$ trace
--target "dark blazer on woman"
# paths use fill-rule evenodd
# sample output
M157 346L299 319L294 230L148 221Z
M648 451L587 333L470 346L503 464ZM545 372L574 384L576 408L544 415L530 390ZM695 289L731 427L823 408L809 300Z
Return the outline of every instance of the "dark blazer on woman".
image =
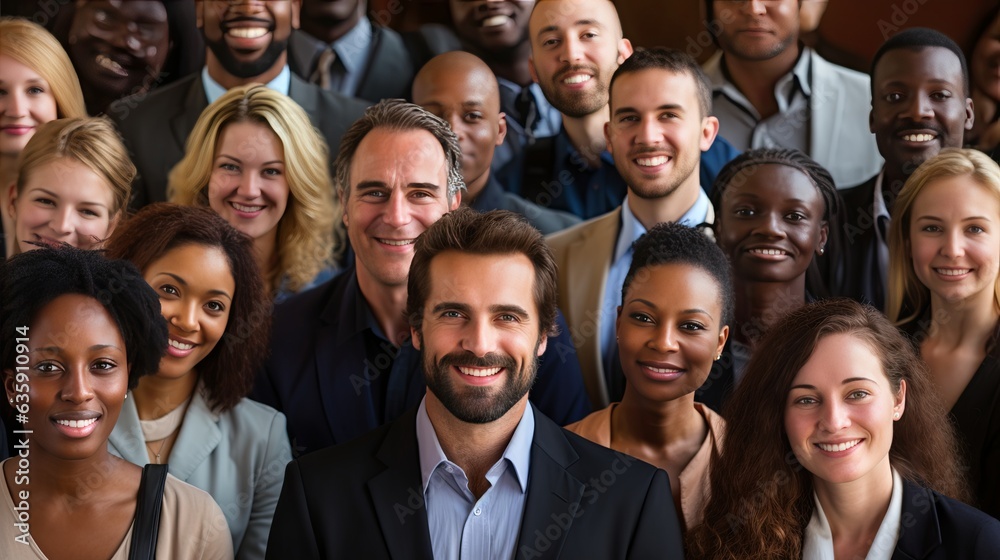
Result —
M972 505L1000 520L1000 323L998 323L987 348L987 355L949 412L949 417L954 425L962 457L962 464L967 468L967 476L973 495ZM903 331L910 335L919 353L919 345L923 338L929 315L902 326ZM995 556L1000 559L1000 548Z
M950 560L954 559L977 560L994 560L1000 556L1000 522L981 512L963 503L922 487L908 480L904 480L903 499L900 532L892 558L894 560Z

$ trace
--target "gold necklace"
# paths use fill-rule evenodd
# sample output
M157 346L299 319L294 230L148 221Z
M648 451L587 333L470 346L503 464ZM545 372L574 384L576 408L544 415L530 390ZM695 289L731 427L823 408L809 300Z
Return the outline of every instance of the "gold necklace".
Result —
M155 464L161 464L161 453L166 443L173 435L176 431L176 427L175 430L162 439L159 448L154 452L148 441L144 443L149 450L149 451L155 455Z

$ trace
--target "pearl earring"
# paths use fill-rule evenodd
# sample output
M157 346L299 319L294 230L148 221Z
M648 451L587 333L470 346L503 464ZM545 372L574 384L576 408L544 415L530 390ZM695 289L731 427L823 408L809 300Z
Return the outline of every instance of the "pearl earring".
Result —
M894 419L897 420L899 419L901 415L900 414L899 412L895 412L893 416Z
M823 255L825 251L823 247L819 248L818 253L821 257Z

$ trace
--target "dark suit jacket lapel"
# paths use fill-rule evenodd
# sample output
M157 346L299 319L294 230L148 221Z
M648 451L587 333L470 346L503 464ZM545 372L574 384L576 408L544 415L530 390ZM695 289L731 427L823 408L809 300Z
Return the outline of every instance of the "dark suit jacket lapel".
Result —
M170 125L175 140L180 148L180 153L184 153L188 135L194 129L195 125L203 110L208 106L208 102L201 74L197 73L181 105L177 109L177 113L171 118Z
M935 550L942 545L942 538L935 501L931 491L904 479L903 500L900 533L895 550L892 556L893 560L917 560L925 558Z
M316 338L320 342L316 348L316 373L325 416L335 444L343 443L383 423L376 418L369 396L370 384L366 384L365 351L363 340L355 329L358 322L357 314L361 296L357 283L355 270L352 266L335 280L338 284L321 316L320 332ZM358 364L358 368L349 375L344 375L345 369L335 364Z
M369 480L367 484L386 545L393 559L433 558L426 512L424 505L415 427L415 408L411 408L393 424L375 456L386 465L386 469Z
M325 46L323 43L311 37L303 31L299 30L293 30L288 42L288 63L293 72L300 76L304 76L306 79L315 71L315 67L319 57L323 51Z
M878 269L878 255L874 206L874 189L877 175L861 185L843 192L850 196L843 196L844 209L848 222L843 225L843 234L842 238L848 257L842 264L847 267L846 276L848 283L847 294L841 294L875 303L882 291L880 273Z
M319 95L322 90L317 86L308 83L293 73L290 77L289 96L301 106L309 116L315 127L321 121L321 117L318 113Z
M359 84L355 97L363 99L376 99L383 96L390 91L399 91L404 98L410 98L410 92L406 90L405 80L413 77L415 70L401 38L397 35L387 33L385 29L373 23L372 28L372 49L369 63Z
M585 488L584 484L567 471L567 467L577 461L579 457L567 440L561 429L542 414L535 412L535 431L532 446L528 489L519 537L514 558L558 558L562 547L572 528L573 513L579 509ZM555 540L550 537L557 532L552 527L558 528L558 536ZM526 555L521 552L531 551Z

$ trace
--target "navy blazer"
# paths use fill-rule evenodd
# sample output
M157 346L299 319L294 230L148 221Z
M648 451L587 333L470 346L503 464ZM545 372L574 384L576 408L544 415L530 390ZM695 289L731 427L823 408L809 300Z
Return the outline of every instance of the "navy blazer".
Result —
M266 559L364 558L369 559L432 559L432 549L423 497L415 423L416 409L410 409L398 420L348 444L329 448L291 462L286 470L285 481L272 524ZM683 557L680 529L666 473L646 463L597 445L563 429L535 410L535 430L531 448L528 485L515 558L568 559L670 559Z
M994 560L1000 556L1000 522L977 509L904 479L903 499L900 532L892 560L932 560L973 559Z
M275 307L270 356L258 377L250 397L285 413L294 455L298 455L346 442L398 417L408 408L417 405L425 392L424 376L418 355L409 345L401 351L388 380L376 379L381 369L367 360L364 333L364 315L371 314L360 291L353 265L329 282L290 298ZM531 401L544 413L562 426L582 419L590 410L576 353L565 321L560 314L558 318L559 335L549 340L546 351L540 358L536 381L530 392ZM386 355L395 356L395 349L386 341ZM376 393L385 386L386 396Z
M109 109L109 115L116 124L138 172L133 184L131 207L137 209L152 202L165 201L169 171L183 158L187 140L203 110L209 106L200 71L169 85L147 93L137 94L114 102ZM341 137L355 120L362 115L367 105L359 100L322 90L317 86L303 81L292 73L288 96L302 107L326 141L333 156L337 153ZM335 158L330 156L331 176Z

